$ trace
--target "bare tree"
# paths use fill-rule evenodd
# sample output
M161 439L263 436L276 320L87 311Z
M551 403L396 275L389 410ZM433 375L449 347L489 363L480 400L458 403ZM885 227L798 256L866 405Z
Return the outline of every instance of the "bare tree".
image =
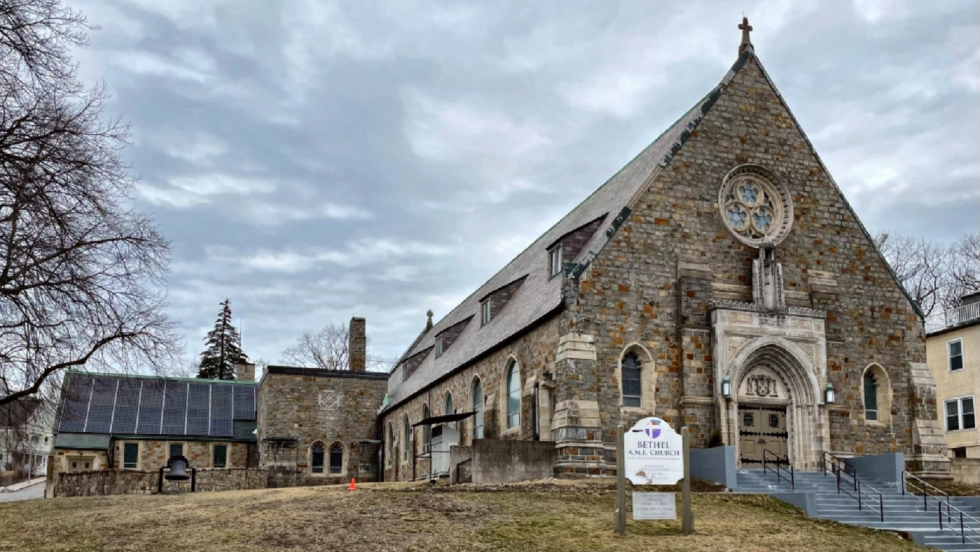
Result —
M953 245L949 257L949 265L947 269L949 273L957 295L960 296L980 291L980 232L974 232L965 236Z
M304 333L295 345L283 351L283 362L289 364L333 370L349 370L349 327L337 324L329 324L314 334ZM368 355L366 359L368 371L390 371L398 359L372 355Z
M349 328L343 325L329 324L314 334L304 332L297 344L283 351L283 362L296 365L335 370L347 370L349 365Z
M0 405L36 393L59 372L70 368L113 369L154 366L172 357L177 341L172 323L163 312L165 278L171 245L159 234L150 216L132 210L134 181L120 155L129 137L129 126L118 120L103 121L102 112L108 95L104 84L88 90L77 79L77 67L70 56L71 47L86 46L89 27L83 15L52 0L1 0L0 5Z
M931 317L937 306L941 307L949 286L946 270L948 250L944 246L924 239L886 233L880 233L875 236L876 245L892 266L899 281L912 298L916 301L926 317Z

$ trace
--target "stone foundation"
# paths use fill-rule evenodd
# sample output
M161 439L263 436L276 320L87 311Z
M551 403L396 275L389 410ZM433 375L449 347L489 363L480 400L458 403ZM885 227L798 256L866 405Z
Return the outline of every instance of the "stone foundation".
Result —
M111 470L94 471L56 474L52 497L102 496L124 494L154 494L158 493L159 471ZM267 488L270 479L268 471L255 469L197 469L195 492L205 492ZM164 479L163 493L191 492L191 481L168 481Z

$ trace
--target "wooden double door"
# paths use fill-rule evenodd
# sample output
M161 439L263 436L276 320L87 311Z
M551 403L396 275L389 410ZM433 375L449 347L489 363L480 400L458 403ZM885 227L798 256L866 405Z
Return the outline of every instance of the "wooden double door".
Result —
M745 467L762 466L764 451L768 450L767 458L771 462L775 455L784 461L788 461L788 431L786 411L786 406L768 406L746 405L740 404L738 408L739 435L740 445L740 462Z

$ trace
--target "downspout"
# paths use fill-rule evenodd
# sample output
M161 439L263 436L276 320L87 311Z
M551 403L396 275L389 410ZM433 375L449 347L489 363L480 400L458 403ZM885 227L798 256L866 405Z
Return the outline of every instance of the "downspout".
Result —
M533 441L540 441L540 415L539 411L540 407L539 402L539 382L535 382L533 390L533 418L534 426Z

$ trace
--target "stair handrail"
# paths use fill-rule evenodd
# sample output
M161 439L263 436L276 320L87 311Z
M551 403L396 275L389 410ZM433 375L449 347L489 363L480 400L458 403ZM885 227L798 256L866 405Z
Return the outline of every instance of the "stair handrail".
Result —
M955 526L948 521L951 519L951 509L959 513L961 538L964 544L968 538L973 544L980 545L980 541L974 539L973 536L967 536L965 531L968 530L980 536L980 531L963 523L964 517L971 521L980 523L980 519L964 512L950 503L950 495L944 491L922 479L914 475L903 470L902 475L902 491L904 496L908 483L908 479L911 478L919 483L919 488L923 491L924 508L927 512L928 506L927 498L931 496L936 499L939 511L939 519L940 529L943 530L942 517L942 502L938 495L929 495L926 487L929 487L946 497L947 519L947 525L955 532ZM914 492L910 491L913 496L915 496Z
M866 506L871 510L877 512L882 523L885 521L883 502L883 497L880 491L865 482L859 480L856 467L845 462L834 454L827 451L822 451L822 467L825 477L827 474L827 465L830 464L831 472L837 477L837 482L838 494L846 494L858 502L859 511L863 511L864 507L864 503L862 495L862 487L866 487L878 495L879 506L876 508L870 505ZM841 489L841 473L850 476L852 479L851 485L856 495L845 489ZM850 467L851 473L847 472Z
M767 468L767 454L771 455L776 459L770 460L776 464L775 472L777 477L777 484L781 479L790 483L793 490L795 490L795 471L793 467L789 462L788 457L781 457L777 454L772 452L767 449L763 449L763 469L765 475ZM788 479L780 474L780 464L784 462L791 467L787 470L784 468L785 471L789 471L790 475Z

